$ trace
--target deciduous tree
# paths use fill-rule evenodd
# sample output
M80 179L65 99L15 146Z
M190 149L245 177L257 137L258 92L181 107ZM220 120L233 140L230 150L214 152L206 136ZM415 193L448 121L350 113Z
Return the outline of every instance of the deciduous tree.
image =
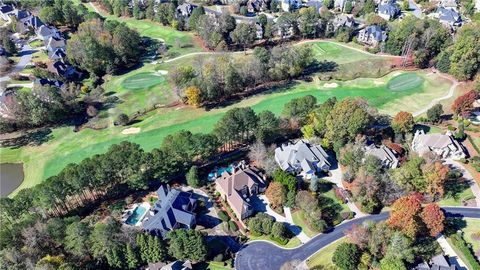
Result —
M421 215L422 219L426 226L429 232L429 236L435 237L442 232L444 228L444 224L445 216L444 214L438 205L434 203L430 203L425 206L422 211Z

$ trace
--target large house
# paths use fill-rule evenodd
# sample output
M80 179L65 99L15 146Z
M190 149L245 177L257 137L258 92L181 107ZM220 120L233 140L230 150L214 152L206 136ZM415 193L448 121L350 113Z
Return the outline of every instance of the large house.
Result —
M248 0L246 5L248 13L255 13L255 12L268 10L268 2L265 0Z
M298 173L309 179L318 172L324 171L325 172L329 170L331 165L328 159L328 155L320 145L313 145L304 140L300 140L293 144L291 143L285 144L275 149L275 159L282 170L292 173Z
M184 3L180 5L176 8L176 14L177 18L189 18L194 8L195 7L191 4L187 3Z
M1 4L0 2L0 18L5 21L9 21L10 19L10 15L14 12L15 8L13 6L5 4Z
M145 218L142 225L144 230L152 234L164 237L168 231L179 228L191 228L195 226L196 222L194 210L196 209L197 203L197 199L195 198L193 193L180 191L176 189L172 189L167 185L162 185L157 191L158 199L153 208Z
M453 29L455 27L461 26L462 24L462 20L460 15L455 9L451 8L449 8L439 7L434 15L442 24Z
M41 25L37 30L37 37L43 41L43 42L47 42L51 37L57 38L61 38L60 34L56 28L54 27L50 27L46 25Z
M444 256L440 254L435 256L431 259L429 263L425 262L423 262L414 267L413 270L455 270L457 269L455 265L454 264L450 264Z
M281 7L284 12L288 12L292 11L301 7L302 3L302 1L300 0L280 0L281 2Z
M359 33L357 39L360 42L372 47L376 47L377 46L381 43L386 41L387 37L387 33L383 30L381 26L375 25L371 25L359 31Z
M332 22L333 27L335 31L340 28L343 27L351 28L355 27L356 23L352 15L343 14L343 13L336 16L335 17Z
M264 180L261 176L257 168L248 166L243 166L245 167L235 168L230 174L227 170L219 177L215 181L216 185L216 189L220 194L222 199L228 203L237 217L242 220L254 214L254 209L251 203L251 198L264 191L266 187L266 184Z
M398 6L395 2L391 1L383 4L380 4L378 8L378 15L384 19L388 21L389 20L395 19L397 16L401 14L400 8Z
M466 155L463 146L454 139L450 133L445 134L427 134L422 130L416 130L412 143L412 149L421 156L431 152L443 158L450 158L458 160L466 157Z
M307 2L304 5L307 7L313 7L316 12L316 13L320 14L321 10L322 6L323 8L323 2L321 1L315 0L311 0Z
M369 155L377 157L382 163L383 166L387 168L397 168L399 164L399 161L397 157L399 155L394 150L384 145L382 145L378 147L373 144L371 144L365 148L365 155Z

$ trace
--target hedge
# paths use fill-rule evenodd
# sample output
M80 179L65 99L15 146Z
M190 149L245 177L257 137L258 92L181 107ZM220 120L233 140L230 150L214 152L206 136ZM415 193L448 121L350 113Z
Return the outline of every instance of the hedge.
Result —
M449 238L451 239L454 246L460 250L460 251L468 262L473 268L473 270L480 270L480 263L477 261L470 248L461 235L457 233L458 234L454 234Z
M231 231L237 231L238 229L238 228L237 224L233 221L232 220L228 222L228 226Z
M231 219L230 218L226 212L222 210L218 212L218 216L222 221L227 222Z

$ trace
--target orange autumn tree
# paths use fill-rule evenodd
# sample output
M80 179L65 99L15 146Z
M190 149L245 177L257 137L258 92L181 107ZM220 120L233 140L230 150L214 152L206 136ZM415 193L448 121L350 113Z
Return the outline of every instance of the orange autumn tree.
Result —
M420 234L425 235L436 236L444 230L444 220L445 218L443 213L438 205L434 203L428 204L423 208L421 203L422 197L418 192L398 199L392 206L392 210L389 218L387 221L388 227L399 230L409 237L413 239Z
M422 211L421 216L422 220L426 226L428 230L430 236L434 237L436 236L444 230L444 224L445 216L444 214L438 205L434 203L430 203L425 206Z
M281 207L285 202L286 198L286 190L284 186L279 182L272 182L268 187L265 193L265 194L273 208Z
M473 104L478 97L478 93L474 90L470 90L470 91L463 95L456 98L451 108L454 113L458 115L462 115L466 114L472 110L473 106Z
M387 221L387 223L391 228L398 229L406 235L411 238L415 238L419 232L422 224L419 224L419 216L422 209L420 196L418 194L414 194L408 196L399 198L392 206L392 210L389 218Z
M426 191L430 196L434 197L442 197L445 191L444 188L445 183L448 179L449 168L445 165L438 161L431 164L426 165L424 169L424 176L426 180L427 184Z
M392 121L392 128L393 128L395 132L405 134L411 132L413 129L414 123L414 119L412 114L408 112L403 111L399 111L395 116Z
M195 107L199 107L201 102L200 93L200 89L195 86L190 86L185 89L185 93L187 98L187 104L188 104Z

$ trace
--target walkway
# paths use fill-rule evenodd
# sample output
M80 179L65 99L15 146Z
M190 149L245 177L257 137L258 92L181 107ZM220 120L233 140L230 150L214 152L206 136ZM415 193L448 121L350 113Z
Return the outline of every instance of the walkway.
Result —
M480 207L480 188L479 186L473 177L467 169L460 163L451 159L447 159L444 163L454 167L460 171L462 172L463 176L468 182L469 183L473 193L475 197L476 205L478 207Z
M325 177L323 178L337 185L337 187L344 189L344 187L342 183L342 180L343 174L339 165L337 164L332 164L333 168L335 169L330 169L331 176ZM351 211L355 213L355 218L357 218L365 216L366 214L362 212L361 211L356 205L356 204L352 202L348 197L347 199L347 205ZM335 168L334 167L335 165L337 167Z
M449 258L450 263L456 266L458 270L468 270L468 268L466 265L454 250L443 235L442 235L437 238L437 241L444 252Z
M284 208L285 217L274 211L269 205L270 204L267 197L264 195L259 195L258 198L259 200L255 202L254 208L255 206L260 212L264 212L271 216L275 218L276 221L286 223L290 231L297 237L298 237L301 243L307 243L311 238L306 235L301 229L300 227L294 224L290 209L291 208L285 207Z
M388 218L389 212L384 212L377 215L370 215L348 221L337 226L330 232L318 235L306 243L299 247L294 249L285 249L268 242L262 241L253 242L245 244L237 254L235 261L235 269L240 270L248 270L267 269L276 270L280 269L282 265L289 261L296 260L303 261L322 248L343 237L344 237L344 231L350 228L355 224L361 224L366 221L375 222L379 222ZM480 212L478 208L458 207L443 207L447 215L458 215L471 218L480 218ZM266 259L266 254L268 254Z

